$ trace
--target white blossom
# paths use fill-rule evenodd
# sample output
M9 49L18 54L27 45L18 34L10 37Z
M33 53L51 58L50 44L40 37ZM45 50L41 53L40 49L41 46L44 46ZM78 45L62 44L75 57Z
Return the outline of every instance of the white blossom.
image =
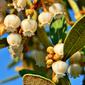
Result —
M68 67L67 63L59 60L59 61L53 63L52 65L52 69L55 74L56 72L56 76L60 78L64 76L65 76L65 72L66 72Z
M10 46L19 47L21 43L22 39L21 35L14 33L12 33L7 36L7 41Z
M37 29L37 22L35 20L31 19L24 19L21 23L21 27L23 31L23 35L26 36L30 37L34 35L34 34Z
M13 32L17 30L17 29L20 25L21 21L19 17L18 16L13 14L10 14L6 16L4 20L4 23L6 27L5 29L9 32Z

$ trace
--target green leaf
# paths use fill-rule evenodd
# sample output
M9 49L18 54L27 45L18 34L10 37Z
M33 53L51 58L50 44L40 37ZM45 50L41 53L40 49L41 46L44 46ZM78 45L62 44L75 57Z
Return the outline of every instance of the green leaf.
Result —
M24 84L27 85L55 85L55 83L54 83L50 80L42 76L33 74L26 74L25 76L24 74L23 80Z
M6 38L2 38L4 39L0 39L0 49L7 47L8 45Z
M76 22L75 23L70 31L67 36L64 42L64 54L65 58L64 56L63 60L67 60L70 56L82 48L85 44L85 14L83 17Z
M6 83L16 79L20 77L19 75L15 75L15 76L7 78L8 79L0 80L1 85L3 83Z
M65 16L63 16L60 18L59 19L57 15L55 16L54 17L50 26L50 33L49 31L50 37L54 45L60 41L58 40L62 40L63 41L65 39L66 33L65 33L67 26L65 22Z
M46 68L42 67L39 67L35 66L37 67L33 69L35 70L22 69L24 70L19 71L20 76L24 76L26 74L34 74L43 76L47 78L51 79L52 71L50 69L49 72Z
M42 28L38 28L37 30L37 34L39 38L39 39L43 45L47 48L48 46L52 46L52 44L49 39L43 27Z
M70 81L67 75L59 79L59 83L55 85L71 85Z

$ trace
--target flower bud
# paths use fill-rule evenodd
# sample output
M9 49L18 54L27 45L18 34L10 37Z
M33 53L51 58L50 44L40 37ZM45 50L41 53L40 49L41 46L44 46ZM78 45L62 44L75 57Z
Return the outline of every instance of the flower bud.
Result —
M61 58L61 60L64 56L64 44L62 43L58 44L57 43L54 47L54 52L60 56Z
M47 65L51 65L53 62L53 60L52 59L48 59L46 63Z
M53 55L51 54L47 54L46 59L46 60L54 58L53 57Z
M82 71L82 67L78 64L73 64L71 65L70 65L68 69L68 73L73 77L75 78L79 76L80 75Z
M38 17L39 22L41 26L48 24L50 24L50 23L52 19L52 14L48 12L44 12L40 13L40 15Z
M29 19L24 19L21 23L21 27L23 31L23 35L26 36L30 37L34 35L34 33L37 29L37 22L35 20Z
M7 41L10 46L19 47L21 43L22 39L21 35L13 33L9 34L7 37Z
M48 53L53 54L54 52L54 50L52 46L49 46L47 49L47 51Z
M6 27L5 29L9 32L13 32L17 30L17 29L20 25L21 21L19 17L13 14L10 14L6 16L4 20L4 23Z
M56 53L53 57L53 60L57 61L61 59L61 56Z
M55 61L52 65L52 67L53 73L54 71L59 78L64 76L66 71L67 71L68 65L67 66L66 62L60 61L60 60L56 62Z

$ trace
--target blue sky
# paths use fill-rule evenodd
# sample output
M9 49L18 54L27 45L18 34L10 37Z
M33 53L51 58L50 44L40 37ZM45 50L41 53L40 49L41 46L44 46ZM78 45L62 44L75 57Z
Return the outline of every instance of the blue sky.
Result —
M5 49L0 49L0 80L2 80L6 78L11 77L17 74L19 74L13 69L15 68L10 69L7 69L7 65L11 62L11 57L9 53L7 48L3 48ZM18 79L17 79L13 81L3 84L4 85L16 85L14 84L18 85L22 85L22 79L20 78ZM2 85L1 83L0 85Z
M5 49L0 49L0 80L3 80L4 79L15 75L18 74L14 69L15 68L9 69L6 68L7 66L11 61L12 60L7 48L3 48ZM22 82L22 78L20 78L15 80L14 80L4 84L0 84L1 85L16 85L14 84L19 85L23 85ZM71 82L72 85L76 84L77 85L82 85L82 80L83 76L80 76L80 77L76 79L70 78ZM70 10L69 12L71 15L72 20L75 21L74 16L73 18L74 13Z
M3 80L4 79L12 76L18 74L14 69L15 68L9 69L6 68L9 63L10 61L11 63L11 57L9 53L7 48L3 48L5 49L0 49L0 80ZM22 82L22 78L20 78L13 81L11 81L9 82L4 84L0 84L1 85L16 85L14 84L19 85L23 85ZM83 76L80 76L80 77L76 79L72 78L70 78L72 85L77 84L78 85L82 85L82 80Z

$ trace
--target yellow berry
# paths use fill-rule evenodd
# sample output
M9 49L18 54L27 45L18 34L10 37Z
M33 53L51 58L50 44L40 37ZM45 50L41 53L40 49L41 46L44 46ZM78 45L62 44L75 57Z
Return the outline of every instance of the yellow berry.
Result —
M53 56L53 60L57 61L61 59L60 55L58 55L57 53Z
M53 62L53 60L52 59L48 59L46 63L47 65L51 65Z
M54 53L54 48L51 46L50 45L47 49L47 52L50 53Z

